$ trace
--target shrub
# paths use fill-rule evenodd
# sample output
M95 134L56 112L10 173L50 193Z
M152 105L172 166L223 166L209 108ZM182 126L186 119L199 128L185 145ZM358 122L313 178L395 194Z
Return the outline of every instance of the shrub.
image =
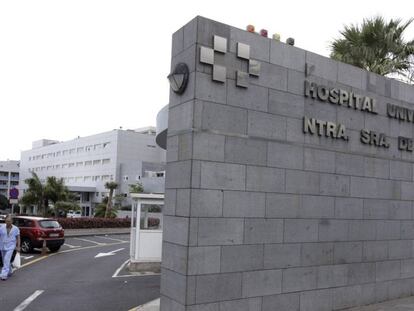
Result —
M118 218L101 218L96 217L92 218L57 218L57 220L61 225L65 229L79 229L100 228L126 228L131 226L131 219L122 218L124 219Z

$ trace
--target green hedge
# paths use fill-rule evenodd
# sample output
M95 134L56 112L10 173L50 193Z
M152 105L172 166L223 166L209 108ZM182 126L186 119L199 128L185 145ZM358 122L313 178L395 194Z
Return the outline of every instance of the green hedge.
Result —
M78 229L101 228L126 228L131 226L131 220L124 218L100 218L96 217L92 218L88 218L58 218L57 220L61 225L65 229Z

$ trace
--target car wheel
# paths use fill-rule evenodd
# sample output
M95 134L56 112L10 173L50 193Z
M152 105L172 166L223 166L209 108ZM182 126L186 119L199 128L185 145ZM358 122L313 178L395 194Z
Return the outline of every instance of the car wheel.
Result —
M52 253L57 252L60 248L60 246L52 246L54 247L49 247L49 249Z
M23 238L21 242L21 251L24 253L28 253L33 251L33 246L31 240L27 238Z

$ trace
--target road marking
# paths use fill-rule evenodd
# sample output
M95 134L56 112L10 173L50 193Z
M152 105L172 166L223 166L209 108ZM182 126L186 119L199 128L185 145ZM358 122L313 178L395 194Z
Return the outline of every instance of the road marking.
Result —
M21 254L20 258L21 256L21 259L27 260L32 258L35 256L22 256Z
M124 240L111 238L104 236L94 236L96 237L106 239L115 241L120 242L127 242Z
M16 311L21 311L23 310L32 302L45 291L43 290L36 290L34 293L25 300L17 307L13 310Z
M35 259L29 262L22 265L21 265L20 269L28 266L42 260L52 256L58 255L64 253L72 252L74 251L78 251L86 249L98 248L100 247L114 245L118 245L128 243L130 243L125 241L125 242L116 243L101 245L94 245L90 246L82 247L71 249L60 251L57 253L52 253Z
M139 277L154 276L158 276L162 274L158 273L148 272L149 273L142 274L138 274L122 275L117 276L114 278L120 278L135 277Z
M22 265L21 265L20 269L35 263L49 257L57 254L58 253L54 253L52 254L51 254L37 258L33 260Z
M74 238L74 239L86 242L93 243L99 245L107 245L107 243L96 242L96 241L86 239Z
M67 243L66 243L64 245L70 248L77 248L81 246L72 245Z
M121 248L119 249L105 253L99 253L93 258L98 258L103 257L115 255L115 253L119 252L120 251L125 249L126 248Z
M129 259L125 261L115 272L112 277L113 278L118 277L118 275L120 272L125 266L129 261Z
M87 249L102 247L106 246L117 245L128 243L130 242L120 242L118 243L114 243L102 245L94 245L83 247L72 249L64 250L53 254L58 254L70 252L82 250Z

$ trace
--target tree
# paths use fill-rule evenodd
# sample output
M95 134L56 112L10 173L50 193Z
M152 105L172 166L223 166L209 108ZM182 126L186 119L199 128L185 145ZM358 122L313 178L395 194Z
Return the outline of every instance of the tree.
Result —
M109 190L108 203L107 201L105 213L104 217L106 218L109 217L110 214L112 210L112 203L114 191L118 186L119 185L115 182L106 182L105 184L105 188Z
M46 216L46 201L47 201L45 192L45 188L41 181L36 173L32 172L32 177L25 180L25 182L28 186L28 187L23 196L21 200L24 206L31 205L36 205L43 216Z
M32 172L32 177L25 180L25 182L28 186L28 188L25 192L21 200L21 201L25 206L30 205L35 205L38 207L38 211L45 217L48 212L49 202L52 202L55 209L56 216L59 216L59 211L65 211L72 209L76 210L80 208L74 201L73 196L65 185L63 179L52 176L47 177L46 184L43 184L36 173Z
M345 27L340 33L342 37L333 41L331 45L331 58L362 68L381 75L399 74L407 79L410 71L412 56L414 53L414 41L405 41L403 37L404 32L414 19L411 19L404 23L399 19L392 19L388 22L382 17L379 16L367 19L364 19L361 26L352 24Z
M67 187L66 187L62 178L57 178L54 176L49 176L46 181L45 190L45 195L48 201L50 200L53 204L54 208L55 208L56 216L59 216L60 207L64 210L69 210L68 206L70 205L73 206L73 202L69 202L70 193ZM60 204L56 203L60 202Z
M46 181L45 190L45 194L50 201L54 204L59 201L68 201L69 199L69 191L67 187L66 187L62 178L59 178L59 179L54 176L49 176Z
M106 197L102 200L102 203L96 205L95 209L95 213L94 216L97 217L105 217L105 216L108 200L110 198ZM117 214L116 208L111 208L107 215L107 218L114 218L118 215Z
M9 206L9 202L6 196L5 196L1 194L0 195L0 210L4 210L8 208Z
M144 192L144 189L142 184L138 182L135 184L130 184L129 187L129 192L132 193L140 193Z

